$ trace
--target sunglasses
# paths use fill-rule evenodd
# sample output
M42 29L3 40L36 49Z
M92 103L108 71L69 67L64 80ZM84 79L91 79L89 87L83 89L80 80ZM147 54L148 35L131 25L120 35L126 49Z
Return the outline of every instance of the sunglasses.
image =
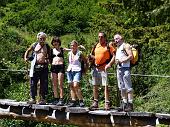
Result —
M47 38L38 38L41 40L45 40Z

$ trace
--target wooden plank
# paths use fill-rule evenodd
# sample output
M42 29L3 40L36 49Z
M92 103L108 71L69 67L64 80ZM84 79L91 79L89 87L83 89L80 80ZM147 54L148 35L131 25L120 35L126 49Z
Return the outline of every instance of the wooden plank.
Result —
M112 111L104 110L97 110L93 111L89 111L89 114L100 115L110 115L110 112Z
M170 119L170 114L168 114L156 113L155 115L156 117L161 119L162 118L166 119Z
M67 107L68 106L60 106L52 105L48 105L49 107L50 108L54 110L65 111Z
M157 113L155 114L160 125L161 124L170 125L170 114L165 114Z
M8 99L0 99L0 103L7 102L16 102L16 100Z
M1 106L2 105L15 106L29 106L31 105L26 103L28 102L23 102L9 101L0 101Z
M151 112L127 112L127 115L132 116L133 116L136 117L134 116L139 117L155 117L155 114Z
M127 114L127 112L120 112L116 111L112 111L109 113L113 116L126 116Z
M67 107L66 110L66 112L75 113L85 113L89 112L89 108L87 107Z
M13 119L30 120L42 122L47 122L59 124L70 124L77 125L81 127L114 127L112 126L120 127L141 126L155 126L156 124L156 118L159 123L170 125L170 114L165 114L157 113L155 114L151 112L117 112L119 111L113 109L109 110L100 109L96 110L91 110L90 111L88 107L81 108L83 107L69 107L65 106L47 105L41 105L35 104L31 105L26 103L27 102L17 102L13 100L2 100L1 98L0 103L0 118L9 118Z
M32 107L32 109L42 110L46 110L49 111L49 109L50 109L48 105L43 105L33 104Z

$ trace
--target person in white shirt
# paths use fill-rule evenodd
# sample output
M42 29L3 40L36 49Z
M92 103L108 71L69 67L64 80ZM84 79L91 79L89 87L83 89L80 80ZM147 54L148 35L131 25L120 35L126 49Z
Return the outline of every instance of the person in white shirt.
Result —
M81 78L82 74L81 70L82 72L81 65L81 60L84 60L82 61L87 62L86 58L84 56L81 51L78 50L78 42L75 40L74 39L71 43L71 50L68 54L68 59L69 59L68 63L67 74L67 79L70 86L71 96L71 102L67 105L70 107L75 107L77 103L76 102L76 98L80 99L79 100L79 105L80 107L84 107L85 105L83 100L82 91L81 93L80 83L79 85Z
M133 91L131 79L130 68L130 60L133 59L133 56L131 48L129 44L124 42L123 38L120 34L116 34L114 37L114 40L117 46L116 54L115 58L115 62L117 65L117 76L118 86L121 93L122 105L121 103L120 110L127 111L133 111Z

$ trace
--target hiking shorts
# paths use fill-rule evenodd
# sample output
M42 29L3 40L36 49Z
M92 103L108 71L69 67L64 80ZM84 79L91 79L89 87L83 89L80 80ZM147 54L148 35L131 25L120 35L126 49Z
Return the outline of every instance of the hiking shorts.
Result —
M80 82L81 78L81 71L71 71L67 72L67 77L68 83L76 82Z
M54 73L58 74L59 73L63 73L64 75L65 71L65 67L62 63L61 65L51 65L51 72Z
M133 90L132 87L131 76L130 72L130 68L129 67L126 67L122 68L117 68L117 76L118 86L119 90L126 90L127 92L131 92Z
M93 67L91 72L92 78L92 85L98 85L107 86L108 84L108 80L107 82L108 78L108 73L104 71L102 71L96 70L98 69L94 67L94 69Z

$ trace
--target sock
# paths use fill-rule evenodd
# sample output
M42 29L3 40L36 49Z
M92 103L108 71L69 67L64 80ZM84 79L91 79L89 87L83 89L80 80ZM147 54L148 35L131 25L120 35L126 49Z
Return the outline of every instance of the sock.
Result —
M133 100L128 100L129 103L133 103Z
M124 98L123 101L125 103L127 103L127 99Z

